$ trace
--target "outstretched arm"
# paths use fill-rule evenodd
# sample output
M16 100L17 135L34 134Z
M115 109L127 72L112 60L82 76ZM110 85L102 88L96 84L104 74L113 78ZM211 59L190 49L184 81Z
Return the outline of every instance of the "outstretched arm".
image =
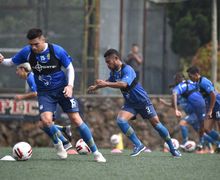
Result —
M6 66L10 66L14 65L14 64L11 58L6 58L8 59L4 58L4 57L0 52L0 64L2 64Z
M14 97L15 100L22 100L29 99L37 97L37 92L31 92L29 93L23 94L19 94Z
M174 92L172 95L172 99L173 105L175 112L175 113L177 117L181 117L182 115L181 111L178 110L177 101L177 94Z
M109 87L112 88L116 88L120 89L121 88L125 88L127 87L127 83L121 81L115 82L110 82L106 80L96 80L96 83L88 88L88 91L89 93L101 88Z
M169 107L173 107L171 102L166 101L165 99L159 98L160 103L164 104L164 105Z

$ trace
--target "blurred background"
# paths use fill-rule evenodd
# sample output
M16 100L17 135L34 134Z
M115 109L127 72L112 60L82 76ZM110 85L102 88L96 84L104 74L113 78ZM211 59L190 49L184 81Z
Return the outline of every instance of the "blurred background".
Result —
M109 72L105 64L103 56L104 52L110 48L118 49L121 53L124 60L129 53L133 43L138 44L140 49L140 53L143 58L140 70L140 80L147 91L152 97L165 96L170 93L168 85L172 83L174 74L178 71L185 72L186 68L193 64L198 65L202 70L202 74L211 78L217 88L220 77L220 72L219 68L220 54L218 43L220 39L219 21L220 17L220 3L216 0L116 0L67 0L63 1L57 0L0 0L0 52L6 57L11 57L23 47L27 42L25 37L28 29L35 27L42 28L46 37L49 42L58 44L65 48L74 60L73 63L76 73L75 87L74 94L83 98L87 97L86 90L89 85L93 84L95 79L99 78L104 79L108 77ZM6 68L0 65L0 93L2 99L9 99L16 93L24 93L26 84L15 75L15 67ZM9 112L13 103L20 107L16 102L1 100L0 105L1 119L12 116ZM109 94L118 96L121 93L117 90L105 89L99 92L105 99ZM21 107L33 106L32 110L32 114L37 115L36 101L28 101L29 105L23 103ZM93 105L91 102L85 105L85 114L88 115L89 108ZM16 117L23 113L14 113ZM20 119L25 118L22 114ZM6 116L8 112L11 116ZM158 108L161 106L155 104ZM154 103L158 103L155 99Z
M33 27L38 27L42 28L49 42L59 44L64 47L73 58L73 63L76 70L76 81L75 90L77 94L85 94L87 87L93 83L95 78L104 78L108 76L108 71L104 64L103 53L109 48L114 48L119 50L124 58L127 56L133 43L138 44L143 57L143 62L141 68L141 80L143 85L150 94L165 94L169 93L168 85L176 71L182 70L191 63L197 63L204 68L206 73L211 77L211 61L213 16L219 17L219 10L215 15L213 11L219 9L219 2L214 9L213 7L214 0L142 0L135 1L131 0L67 0L63 1L55 0L0 0L0 51L6 57L10 57L22 48L27 42L25 37L27 30ZM21 80L11 83L11 80L15 78L15 72L13 68L9 69L0 66L1 74L6 74L0 76L0 92L23 91L25 82ZM216 23L217 36L215 38L219 39L219 24ZM107 94L108 92L101 91L101 93Z

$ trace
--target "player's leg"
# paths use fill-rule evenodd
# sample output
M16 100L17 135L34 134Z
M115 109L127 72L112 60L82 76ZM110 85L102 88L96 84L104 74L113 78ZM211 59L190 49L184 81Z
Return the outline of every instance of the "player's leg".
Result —
M184 145L188 140L188 124L186 120L184 119L187 118L189 117L187 115L185 118L179 121L181 122L179 122L182 138L182 143L183 147ZM181 147L182 149L182 146Z
M136 156L141 153L140 152L144 151L146 147L144 146L137 136L134 130L130 125L128 122L128 120L132 119L136 114L135 110L131 107L128 105L124 105L123 109L120 111L117 117L117 119L116 121L118 126L125 135L126 136L128 137L133 144L134 146L134 150L132 154L131 152L131 156Z
M171 140L171 138L169 132L165 126L160 122L158 116L156 116L158 115L154 116L150 118L150 122L155 129L159 134L166 142L168 145L170 149L170 153L175 157L180 157L182 156L180 152L176 149L175 149L173 144Z
M42 122L42 128L44 132L48 134L48 135L52 140L57 151L57 155L62 159L63 159L67 158L67 154L64 148L61 140L64 140L64 138L62 134L56 126L54 125L53 120L53 113L56 109L56 107L57 101L50 97L51 96L51 92L50 94L46 93L38 93L38 98L40 114L40 118Z
M214 144L216 145L216 152L220 152L220 138L219 133L215 130L213 128L215 121L215 119L206 119L205 122L205 133L209 136L214 140ZM215 118L214 116L213 118Z
M64 148L60 137L62 137L62 134L56 127L53 123L52 120L52 113L47 111L42 113L41 114L41 120L43 124L42 130L51 138L57 151L57 155L62 159L63 159L67 158L67 154Z
M66 98L63 96L59 101L60 106L64 109L62 110L67 113L70 120L77 128L83 140L87 143L95 157L95 161L100 162L106 162L106 160L100 152L99 152L97 147L95 143L91 132L89 128L84 122L78 112L79 112L78 103L74 98Z
M106 162L106 160L100 152L99 152L94 140L91 132L89 128L83 121L81 118L81 117L78 112L70 112L72 113L68 113L68 115L71 121L72 122L76 125L77 129L79 132L82 138L87 144L90 148L95 157L95 161L100 162Z
M72 140L72 134L71 129L71 125L64 126L56 124L54 125L65 135L69 142Z
M70 143L72 139L71 125L64 126L56 124L56 123L54 123L55 125L65 136L68 140L70 145L72 143ZM57 117L57 112L61 112L61 110L59 106L57 109L53 114L53 121L55 122L55 120L57 119L56 115ZM65 142L64 144L66 144Z

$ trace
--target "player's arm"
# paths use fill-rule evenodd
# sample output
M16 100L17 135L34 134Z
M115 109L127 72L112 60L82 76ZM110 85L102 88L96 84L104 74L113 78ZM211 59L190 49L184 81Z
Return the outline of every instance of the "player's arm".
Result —
M19 94L14 97L15 100L20 100L31 99L37 97L37 92L28 92L30 93L23 94Z
M63 92L65 97L72 97L73 93L74 82L75 78L75 73L74 68L71 62L67 67L66 70L67 70L66 74L68 82L68 85L65 87Z
M212 113L216 100L216 96L214 91L213 90L210 94L210 104L209 109L207 113L207 116L210 118L212 118Z
M122 81L115 82L111 82L107 80L102 80L98 79L97 81L96 79L96 84L89 87L87 91L90 93L90 92L95 91L98 89L105 88L105 87L116 88L120 88L118 89L122 88L126 88L127 87L127 83Z
M160 98L159 99L160 103L164 104L164 105L169 107L173 107L172 102L169 102L164 99Z
M175 115L178 117L181 117L182 115L181 111L178 110L177 99L177 93L174 91L173 90L172 99L173 107L175 111Z
M4 58L4 57L0 52L0 64L2 64L6 66L10 66L14 65L13 60L12 62L12 58Z

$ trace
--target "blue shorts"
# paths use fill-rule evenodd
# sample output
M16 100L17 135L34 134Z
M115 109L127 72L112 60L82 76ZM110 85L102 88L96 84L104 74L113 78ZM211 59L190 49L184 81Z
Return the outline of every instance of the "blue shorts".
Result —
M216 100L215 106L214 106L212 115L212 119L217 120L215 121L220 121L220 107L219 100L218 101ZM219 97L220 96L215 97L219 99Z
M142 108L138 108L138 109L133 107L133 106L127 103L122 107L122 110L127 111L135 115L133 116L136 116L138 114L140 114L143 119L149 119L153 117L157 116L157 114L153 106L154 105L149 105L145 106Z
M200 130L200 125L196 114L195 113L189 114L183 118L181 119L185 121L192 126L194 130L198 132L199 128Z
M63 88L61 88L56 90L48 92L39 92L38 95L39 110L41 114L42 113L48 111L53 113L53 114L55 113L57 108L57 104L59 104L62 108L62 109L65 113L74 112L79 112L78 104L77 100L73 97L72 98L68 98L64 97L63 90Z

